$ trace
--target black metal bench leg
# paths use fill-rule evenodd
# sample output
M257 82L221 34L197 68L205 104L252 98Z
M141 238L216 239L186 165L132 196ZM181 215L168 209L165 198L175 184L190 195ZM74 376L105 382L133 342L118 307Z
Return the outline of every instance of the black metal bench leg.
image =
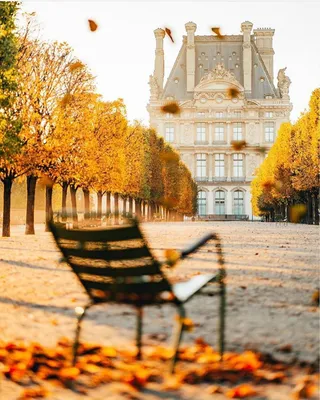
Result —
M225 316L226 296L226 289L224 281L220 282L220 308L219 315L220 313L219 324L219 346L220 358L222 362L225 346Z
M137 354L137 359L140 360L142 355L141 352L142 340L142 331L143 313L143 308L141 307L137 307L137 325L136 336Z
M174 337L174 354L171 360L170 371L170 373L174 373L175 365L178 359L179 346L182 338L184 327L185 311L183 306L179 304L178 309L179 316Z
M81 323L83 319L85 316L86 312L88 309L92 304L91 303L87 305L82 309L81 307L76 307L75 311L77 315L77 324L74 342L73 347L73 356L72 365L74 366L76 362L77 357L77 353L79 345L79 340L81 328Z

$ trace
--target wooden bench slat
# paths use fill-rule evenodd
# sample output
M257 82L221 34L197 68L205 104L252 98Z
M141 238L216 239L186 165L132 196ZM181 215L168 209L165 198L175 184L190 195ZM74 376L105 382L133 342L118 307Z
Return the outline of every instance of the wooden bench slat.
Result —
M73 270L78 274L87 274L99 276L112 277L124 277L148 275L153 275L160 274L160 270L158 265L154 264L145 266L111 268L113 267L100 267L84 266L71 263Z
M62 245L63 251L66 257L70 256L82 258L103 260L107 261L128 260L136 259L144 257L151 257L151 254L146 246L137 248L118 249L104 250L98 250L76 249L67 248Z
M86 230L77 230L75 229L69 230L59 227L54 227L54 225L51 229L56 237L60 240L62 239L83 242L112 242L130 240L143 238L139 230L136 226L125 227L113 229Z
M100 290L106 292L123 293L140 294L144 294L149 293L154 294L159 293L165 291L172 291L167 281L163 280L159 282L154 282L132 283L108 283L104 282L92 281L85 279L81 279L82 284L88 289L86 290L95 289Z

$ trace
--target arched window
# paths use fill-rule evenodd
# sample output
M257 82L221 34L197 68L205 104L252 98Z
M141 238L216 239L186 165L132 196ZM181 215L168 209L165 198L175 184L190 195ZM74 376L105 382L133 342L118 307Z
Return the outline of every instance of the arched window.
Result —
M204 191L199 191L198 194L197 202L198 206L198 213L201 217L201 215L206 215L206 201L207 203L206 192Z
M220 215L225 214L225 192L222 190L217 190L215 193L215 214Z
M236 190L233 194L233 214L238 215L244 215L244 192L240 190Z

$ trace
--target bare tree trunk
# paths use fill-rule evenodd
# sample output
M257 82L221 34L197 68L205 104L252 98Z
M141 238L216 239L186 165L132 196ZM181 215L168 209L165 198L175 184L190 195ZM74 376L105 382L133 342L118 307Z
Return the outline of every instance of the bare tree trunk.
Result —
M127 211L126 213L127 205L127 197L124 197L123 200L123 216L126 217Z
M315 200L316 216L316 225L319 225L319 211L320 207L319 202L320 196L319 198L319 193L316 193L315 196Z
M118 193L114 193L114 197L115 213L115 225L119 225L119 195Z
M312 194L312 224L316 224L316 198L315 194Z
M37 177L33 175L29 175L28 177L27 175L27 199L26 220L26 225L25 234L35 234L34 223L34 215L35 197L35 193L37 180L38 178Z
M77 227L78 226L78 222L77 205L76 195L77 189L74 185L71 184L70 186L70 190L72 209L73 227Z
M90 219L90 193L88 188L83 188L84 202L84 219L86 220Z
M68 186L69 186L67 182L63 182L62 185L62 222L66 222L67 220L67 211L66 207L67 201L67 194Z
M103 195L102 191L98 191L97 194L97 218L100 219L101 219L102 215L102 201Z
M11 205L11 192L13 181L11 178L6 178L2 181L4 186L3 201L3 212L2 233L2 237L10 237L10 227Z
M49 225L49 221L51 221L53 216L52 203L53 187L51 186L46 186L46 213L45 230L46 232L50 231Z
M141 218L141 200L139 199L135 199L135 206L136 216L137 218Z
M145 201L142 201L142 216L145 221L146 218L146 205Z
M133 215L133 198L131 197L129 197L129 212L131 218Z
M112 193L108 192L106 194L106 213L107 217L110 216L111 210L111 194Z

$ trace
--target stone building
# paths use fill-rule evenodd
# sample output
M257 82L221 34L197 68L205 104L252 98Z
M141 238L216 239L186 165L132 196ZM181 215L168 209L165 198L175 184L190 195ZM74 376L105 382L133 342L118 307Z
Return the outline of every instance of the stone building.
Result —
M211 215L246 215L252 218L250 183L254 176L254 172L268 152L274 141L281 123L288 121L292 107L289 96L290 79L285 75L285 67L279 71L277 77L277 88L274 84L273 40L274 30L269 28L260 28L252 30L253 24L247 21L241 24L241 35L225 35L222 39L215 35L195 36L197 25L191 21L185 25L187 36L183 37L182 45L165 85L164 82L164 59L163 40L166 33L161 29L154 30L156 44L154 73L150 77L150 100L147 108L150 116L150 126L154 127L163 138L175 147L190 170L198 185L198 212L200 216ZM160 109L167 101L177 101L182 109L180 115L163 114ZM246 141L246 146L240 150L234 150L231 141ZM230 93L230 87L239 93L234 99Z

